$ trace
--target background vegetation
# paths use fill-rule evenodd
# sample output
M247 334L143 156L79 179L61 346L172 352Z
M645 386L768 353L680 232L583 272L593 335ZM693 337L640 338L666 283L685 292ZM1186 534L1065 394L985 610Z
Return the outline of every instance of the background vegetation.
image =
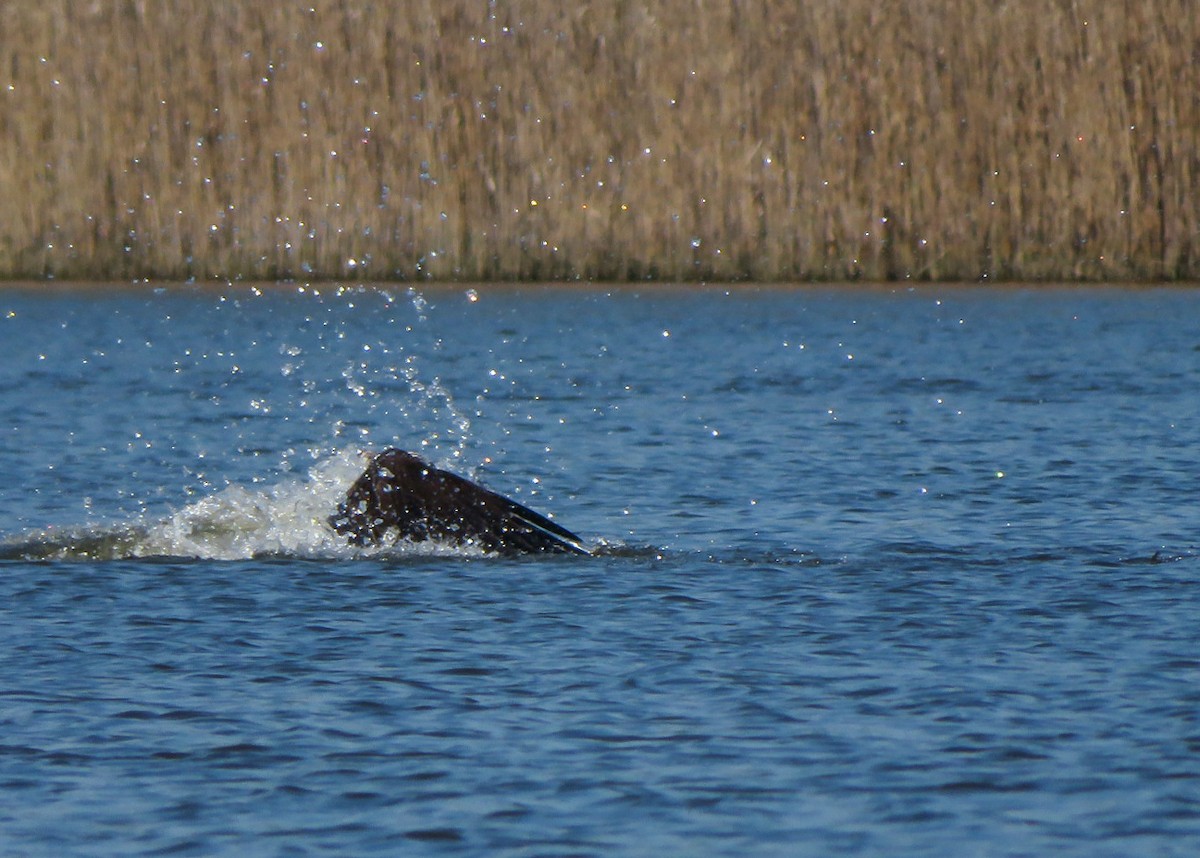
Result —
M0 12L0 276L80 278L157 277L535 279L1196 278L1200 273L1200 7L1192 0L819 0L793 3L597 0L575 4L473 0L185 3L178 0L14 0Z

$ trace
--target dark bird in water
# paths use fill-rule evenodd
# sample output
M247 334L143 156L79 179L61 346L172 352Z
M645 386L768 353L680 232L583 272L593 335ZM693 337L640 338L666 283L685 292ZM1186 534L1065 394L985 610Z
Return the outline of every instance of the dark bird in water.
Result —
M458 546L469 545L500 554L541 553L563 553L590 554L578 536L528 508L456 474L434 467L415 455L393 447L375 456L328 521L337 533L347 535L351 544L361 546L392 545L404 539L415 543L429 540Z

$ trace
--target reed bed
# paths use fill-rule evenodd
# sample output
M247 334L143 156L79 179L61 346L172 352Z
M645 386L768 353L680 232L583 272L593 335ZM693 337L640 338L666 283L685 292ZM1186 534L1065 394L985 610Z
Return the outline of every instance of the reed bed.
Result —
M481 0L182 3L177 0L18 0L0 18L0 276L77 278L636 279L1191 279L1200 275L1200 7L1190 0L914 0L904 3L851 0L764 4L699 0L491 3Z

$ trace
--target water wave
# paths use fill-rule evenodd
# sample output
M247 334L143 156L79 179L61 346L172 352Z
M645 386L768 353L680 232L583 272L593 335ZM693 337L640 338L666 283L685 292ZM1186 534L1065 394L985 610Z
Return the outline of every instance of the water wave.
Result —
M485 557L483 548L430 541L416 543L404 541L383 547L353 547L330 527L328 519L370 456L354 447L336 452L313 466L303 478L285 480L265 488L234 485L186 506L163 519L150 522L137 521L44 528L0 540L0 560L115 560L165 557L210 560L239 560L273 557L308 559L349 559L357 557ZM656 550L599 540L592 552L609 556L641 556Z
M361 453L347 448L317 463L303 478L286 480L265 488L235 485L180 509L164 519L150 522L139 521L40 529L0 542L0 559L68 559L95 560L149 557L181 557L228 560L267 556L331 557L347 553L344 541L333 532L326 519L362 467Z

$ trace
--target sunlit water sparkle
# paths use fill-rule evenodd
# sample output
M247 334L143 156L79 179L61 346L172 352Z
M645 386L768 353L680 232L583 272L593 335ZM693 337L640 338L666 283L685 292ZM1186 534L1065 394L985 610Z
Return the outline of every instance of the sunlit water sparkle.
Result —
M373 290L332 286L95 292L12 290L0 294L0 718L0 855L365 855L1193 855L1200 846L1200 604L1195 451L1200 440L1200 293L1187 290L788 289L515 289ZM425 546L362 553L337 541L324 520L374 448L402 445L554 516L600 549L596 557L497 558Z

